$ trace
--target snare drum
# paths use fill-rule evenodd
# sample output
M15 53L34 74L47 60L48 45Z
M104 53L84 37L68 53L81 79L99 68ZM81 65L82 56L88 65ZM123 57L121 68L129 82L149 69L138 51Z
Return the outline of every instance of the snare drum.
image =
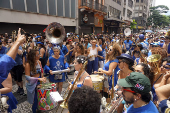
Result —
M44 111L50 110L56 107L56 104L51 101L50 98L50 92L55 92L56 90L56 84L54 83L47 83L45 84L41 84L37 86L37 94L38 98L37 96L38 100L38 109Z
M99 75L90 75L91 78L93 83L93 87L95 91L99 91L103 89L103 83L104 77Z

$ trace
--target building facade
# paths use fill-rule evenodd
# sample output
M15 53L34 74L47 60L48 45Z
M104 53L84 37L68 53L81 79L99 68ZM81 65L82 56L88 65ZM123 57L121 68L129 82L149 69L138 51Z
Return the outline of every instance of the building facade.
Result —
M105 5L106 5L108 10L107 17L105 20L104 27L105 25L105 33L123 33L123 32L125 28L130 26L130 24L132 21L132 17L134 4L133 0L107 0L105 1Z
M0 33L2 33L6 32L10 34L11 34L11 31L16 30L20 27L25 31L31 33L42 33L43 31L47 26L49 24L52 22L57 22L62 24L65 28L66 32L78 32L77 27L78 29L78 1L76 0L0 0L0 16L1 14L0 21Z
M149 8L154 6L155 4L155 0L135 0L135 4L133 16L133 19L135 19L137 23L137 27L136 32L138 32L140 30L145 30L146 28L146 24L148 16L149 18L150 13Z
M79 0L78 3L79 11L78 15L79 13L79 34L83 34L81 33L88 34L94 33L97 34L102 34L100 33L104 32L104 21L103 21L106 14L107 16L107 7L103 4L105 3L104 1L106 0Z

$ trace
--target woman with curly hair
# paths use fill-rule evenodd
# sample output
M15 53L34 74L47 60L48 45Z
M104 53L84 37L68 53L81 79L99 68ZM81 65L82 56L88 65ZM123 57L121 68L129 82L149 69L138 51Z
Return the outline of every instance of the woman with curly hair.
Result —
M98 71L103 73L105 75L104 88L104 95L107 99L108 98L108 94L107 92L109 88L109 91L112 87L112 76L114 76L114 83L114 87L117 83L118 78L117 73L118 69L119 71L118 64L118 59L116 57L121 55L121 47L116 43L115 43L111 46L110 46L106 55L106 58L103 69L101 68L100 67ZM114 71L114 75L113 74L113 69Z
M76 50L75 54L75 58L81 55L84 55L84 46L81 44L79 43L76 45L75 52Z
M43 76L43 72L41 64L40 60L39 62L40 55L38 50L33 49L32 51L31 49L27 56L27 62L25 66L25 73L26 79L28 82L26 83L27 95L27 99L30 104L32 104L32 109L33 113L36 113L36 111L38 103L37 95L36 86L40 84L40 81L45 82L46 82L46 78L44 77Z

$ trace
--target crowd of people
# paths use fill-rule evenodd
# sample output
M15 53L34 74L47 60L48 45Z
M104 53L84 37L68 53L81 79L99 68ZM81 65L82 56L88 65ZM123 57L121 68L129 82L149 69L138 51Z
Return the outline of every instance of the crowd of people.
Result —
M157 33L159 32L149 33L141 32L132 34L128 36L121 34L85 34L80 35L73 33L67 33L64 40L58 44L48 41L45 35L39 34L29 34L21 35L21 30L20 28L16 37L12 37L6 33L0 35L0 77L0 81L1 83L0 88L1 95L5 95L9 97L8 103L9 105L8 112L12 112L12 109L17 109L17 101L12 93L12 80L13 78L18 87L17 93L23 96L27 96L28 103L32 104L32 112L36 113L38 104L37 93L37 86L43 82L44 84L48 79L51 83L55 83L57 87L57 91L61 94L63 86L63 82L70 78L68 73L53 74L54 71L60 71L66 69L70 69L70 65L74 65L75 69L74 76L75 79L70 83L70 88L75 81L77 76L80 76L76 82L73 92L68 102L68 108L70 113L99 113L104 106L101 101L102 96L106 98L107 103L111 103L113 100L112 95L118 95L117 99L123 95L123 101L115 108L118 113L128 112L126 113L156 113L160 112L165 113L170 113L170 84L170 41L170 32L164 33ZM90 75L101 73L104 77L103 86L103 90L98 92L93 90L93 82ZM23 84L22 75L25 75L27 83ZM25 93L23 86L25 85L27 90L27 95ZM88 62L87 66L83 65L87 60Z

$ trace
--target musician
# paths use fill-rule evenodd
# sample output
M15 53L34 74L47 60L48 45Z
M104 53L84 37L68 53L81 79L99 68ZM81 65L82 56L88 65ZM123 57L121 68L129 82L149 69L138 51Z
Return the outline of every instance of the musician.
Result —
M107 92L109 88L109 91L112 87L112 76L114 76L114 81L114 86L116 86L118 78L117 73L118 69L119 71L118 64L118 59L116 57L121 55L121 47L116 43L114 43L113 46L110 46L106 55L106 61L105 61L103 69L101 68L100 67L98 71L103 73L105 75L104 90L104 95L107 99L108 98L108 94ZM113 69L114 71L114 75L113 74Z
M118 82L121 87L122 85L122 93L123 97L127 104L131 104L127 109L126 113L147 113L145 112L152 113L159 113L156 107L152 101L151 100L151 96L149 92L151 91L151 86L149 78L144 75L141 73L135 72L131 72L130 75L123 79L120 79Z
M75 70L76 70L74 74L74 80L75 80L81 69L82 71L82 72L79 79L78 80L76 84L74 89L78 87L81 87L85 85L86 86L93 87L92 81L90 75L84 70L86 69L82 69L83 67L84 62L85 64L86 57L82 55L77 57L76 57L74 62ZM73 83L75 81L72 81L72 85Z
M102 51L102 49L98 44L96 48L97 41L95 40L97 39L94 39L90 41L92 41L92 47L89 47L87 51L88 51L88 56L89 58L87 66L87 70L88 74L92 74L92 70L94 73L98 71L98 59L97 54L98 56L98 51Z
M82 87L75 89L68 102L68 108L70 113L100 113L100 109L101 101L100 94L95 91L90 87L86 86L82 86Z
M27 62L25 66L25 72L26 80L28 81L26 85L27 93L27 99L30 104L32 104L32 109L33 113L36 113L36 111L38 103L37 95L36 86L40 84L40 81L45 82L46 82L46 78L44 77L43 76L43 71L41 63L39 60L40 56L39 51L35 49L32 49L28 54L27 58Z
M57 74L55 75L51 72L53 71L57 71L66 69L69 68L65 66L64 62L64 58L61 54L60 56L60 49L59 47L55 47L53 48L54 54L54 55L50 57L49 58L46 65L47 65L48 70L50 73L49 78L50 82L56 83L58 90L59 93L61 94L63 82L65 81L65 74L63 73Z

